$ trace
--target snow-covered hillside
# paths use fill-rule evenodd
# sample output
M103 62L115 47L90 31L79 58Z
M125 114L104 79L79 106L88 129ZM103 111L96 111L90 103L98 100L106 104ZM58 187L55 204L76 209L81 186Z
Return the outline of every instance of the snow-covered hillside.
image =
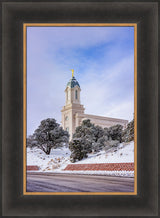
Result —
M122 143L116 148L112 148L105 152L106 151L100 151L99 153L93 154L89 154L87 158L77 162L75 164L93 163L120 163L124 162L125 163L134 162L134 142L129 142L131 143Z
M69 159L71 153L69 149L65 147L61 147L63 148L52 149L50 155L46 155L43 151L37 148L27 148L27 165L36 165L40 167L40 171L61 172L67 165L71 163ZM74 164L96 163L125 163L134 162L134 142L129 142L131 143L122 143L116 148L112 148L106 152L104 151L94 154L90 154L89 153L88 158L82 160L75 163Z
M55 149L52 149L50 155L46 155L41 149L37 148L33 147L35 148L27 148L27 165L37 165L40 169L40 171L53 171L57 169L61 170L62 169L66 166L71 163L69 159L71 153L69 149L69 148L64 147Z

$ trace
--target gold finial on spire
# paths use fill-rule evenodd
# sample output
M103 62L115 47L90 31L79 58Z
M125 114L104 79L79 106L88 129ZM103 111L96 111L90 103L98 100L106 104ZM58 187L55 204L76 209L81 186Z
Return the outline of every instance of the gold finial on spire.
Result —
M71 69L72 73L72 77L74 77L74 69Z

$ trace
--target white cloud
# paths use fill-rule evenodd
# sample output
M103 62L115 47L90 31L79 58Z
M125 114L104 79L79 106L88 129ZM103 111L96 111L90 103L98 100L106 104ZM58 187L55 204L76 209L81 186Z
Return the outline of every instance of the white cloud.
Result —
M82 102L86 108L86 113L89 114L89 113L94 114L106 116L112 116L118 118L122 118L130 120L132 116L134 107L134 100L133 98L134 94L133 71L131 71L131 64L133 64L133 55L122 60L115 65L107 69L108 73L104 70L104 73L100 75L96 74L92 68L93 75L91 78L91 72L89 71L89 75L87 75L88 79L84 78L85 82L82 85ZM126 75L126 82L124 75L128 74L128 79ZM105 69L105 63L104 66Z
M60 49L63 48L63 49L68 48L84 48L94 46L100 44L104 42L107 43L112 41L116 39L117 37L117 32L119 40L126 37L124 30L126 30L126 27L100 27L102 28L96 27L37 27L35 32L35 28L31 27L28 27L27 34L28 32L28 36L27 36L29 41L34 41L35 45L38 50L37 53L42 48L46 49L51 48L55 51ZM36 46L39 45L41 46Z
M31 134L38 126L41 120L50 117L54 117L59 123L61 120L61 113L60 111L65 103L65 95L64 90L67 83L71 76L71 72L69 70L72 68L76 69L76 77L80 84L82 90L81 95L81 103L86 107L86 113L108 116L113 116L119 118L130 119L133 113L133 57L133 49L124 48L117 40L124 41L127 37L124 29L118 30L118 35L116 29L103 29L89 31L84 28L74 31L70 28L52 31L49 29L44 30L40 29L36 31L30 29L28 33L27 60L27 134ZM99 45L102 43L109 43L109 47L101 46L102 57L94 57L92 53L85 53L86 47L94 50L95 46Z

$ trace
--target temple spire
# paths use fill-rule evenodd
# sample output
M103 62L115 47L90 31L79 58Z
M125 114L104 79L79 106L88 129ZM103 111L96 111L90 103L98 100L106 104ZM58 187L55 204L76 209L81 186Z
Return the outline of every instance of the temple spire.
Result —
M74 76L74 69L71 69L72 73L72 79Z

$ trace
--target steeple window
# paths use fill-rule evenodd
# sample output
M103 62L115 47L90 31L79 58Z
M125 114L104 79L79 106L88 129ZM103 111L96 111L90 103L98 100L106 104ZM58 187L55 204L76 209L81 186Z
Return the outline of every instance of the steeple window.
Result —
M66 116L65 119L66 121L69 120L68 116Z
M75 94L75 99L78 99L78 93L76 89Z

